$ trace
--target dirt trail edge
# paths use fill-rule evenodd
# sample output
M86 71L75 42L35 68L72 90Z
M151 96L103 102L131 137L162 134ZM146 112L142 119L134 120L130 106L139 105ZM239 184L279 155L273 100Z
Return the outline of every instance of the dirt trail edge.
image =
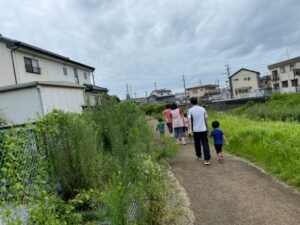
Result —
M190 200L191 204L190 208L194 213L195 220L194 225L257 225L300 225L300 194L285 185L275 180L270 176L246 161L225 153L225 162L221 164L217 162L214 149L211 147L211 153L213 157L209 166L203 165L203 161L196 159L193 146L192 144L180 147L177 157L169 162L172 170L179 182L185 189Z

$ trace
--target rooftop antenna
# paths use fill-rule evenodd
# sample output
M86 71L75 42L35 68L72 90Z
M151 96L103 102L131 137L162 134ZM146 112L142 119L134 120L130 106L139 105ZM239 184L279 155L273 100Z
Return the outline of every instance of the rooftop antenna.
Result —
M287 47L286 49L287 59L290 59L289 53L289 49Z

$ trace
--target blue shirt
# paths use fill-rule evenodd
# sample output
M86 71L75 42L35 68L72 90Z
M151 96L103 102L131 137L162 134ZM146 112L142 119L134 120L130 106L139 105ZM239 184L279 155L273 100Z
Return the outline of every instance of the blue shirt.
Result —
M218 129L214 129L211 133L211 137L212 136L214 140L214 144L223 144L223 137L224 133L223 131Z

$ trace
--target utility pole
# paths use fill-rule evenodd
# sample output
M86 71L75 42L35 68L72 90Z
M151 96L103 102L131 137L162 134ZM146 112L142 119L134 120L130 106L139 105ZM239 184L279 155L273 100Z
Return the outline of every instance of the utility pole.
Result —
M202 85L202 82L200 78L199 79L199 85Z
M182 78L183 82L184 94L184 98L186 101L186 83L185 76L183 73Z
M233 98L233 94L232 85L232 81L230 77L230 67L228 62L225 66L226 67L226 71L229 82L230 94L232 100Z
M126 87L126 91L127 91L126 95L126 99L129 100L130 98L129 90L129 86L127 82Z
M129 86L130 92L130 98L132 98L132 89L131 85Z
M148 93L149 92L145 91L146 97L148 97Z
M157 84L158 83L154 82L155 90L157 90Z
M138 93L134 92L134 97L137 98L137 94Z

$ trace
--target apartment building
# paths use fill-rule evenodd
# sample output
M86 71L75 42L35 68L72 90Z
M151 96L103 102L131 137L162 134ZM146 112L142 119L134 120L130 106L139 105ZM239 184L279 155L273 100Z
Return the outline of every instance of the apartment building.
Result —
M243 68L242 68L236 72L229 77L229 81L233 99L234 98L240 98L246 96L250 93L258 89L259 89L259 80L260 74L259 72Z
M300 72L300 57L297 57L290 59L273 64L268 66L269 71L270 69L271 76L271 80L273 91L278 92L286 93L293 92L300 92L299 86Z

